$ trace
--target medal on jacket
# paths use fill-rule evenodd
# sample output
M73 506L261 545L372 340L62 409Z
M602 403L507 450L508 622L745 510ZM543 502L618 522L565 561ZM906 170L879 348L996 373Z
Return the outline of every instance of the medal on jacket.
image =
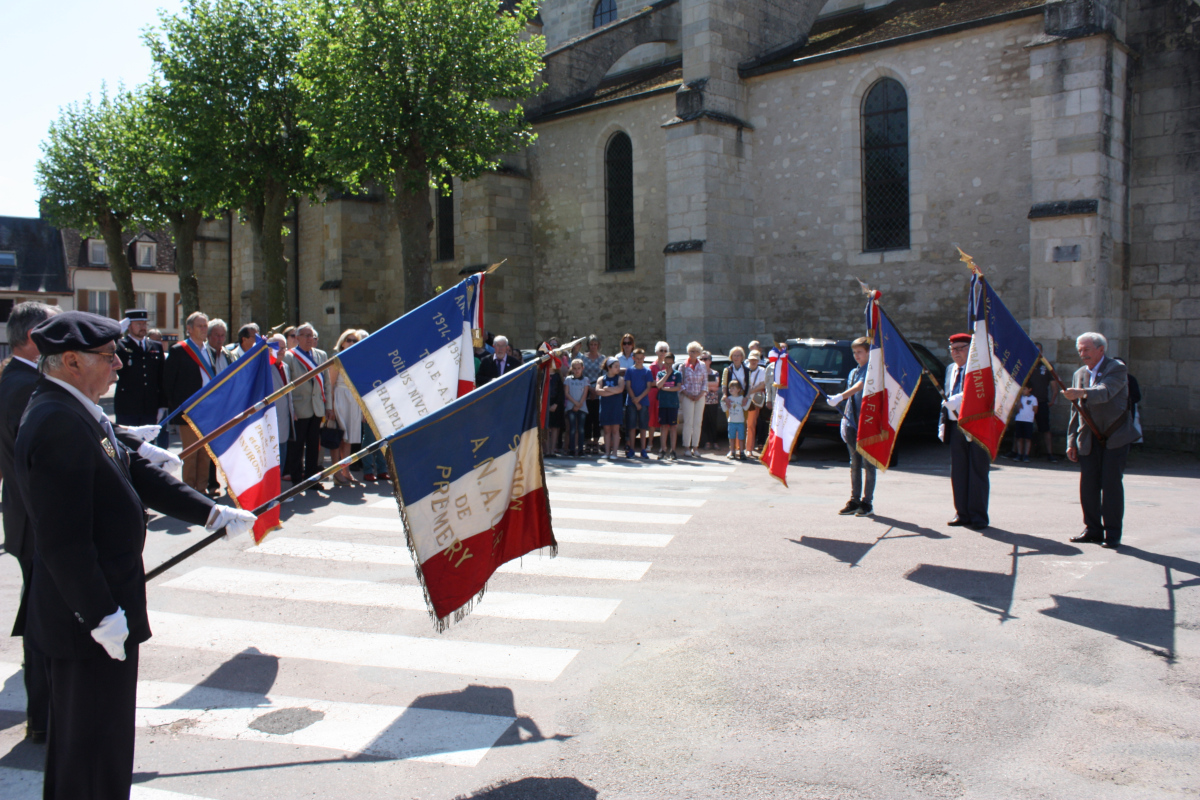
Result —
M109 457L116 460L117 456L115 448L105 435L101 439L102 446Z

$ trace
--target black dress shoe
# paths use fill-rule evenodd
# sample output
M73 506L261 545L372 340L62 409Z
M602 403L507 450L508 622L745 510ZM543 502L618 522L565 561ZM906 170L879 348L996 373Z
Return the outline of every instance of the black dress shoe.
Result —
M1119 549L1120 543L1115 541L1104 541L1101 546L1107 549L1111 549L1115 550Z
M967 526L967 522L961 519L956 516L956 517L950 520L946 524L949 526Z
M1086 532L1078 536L1070 538L1070 541L1074 543L1087 543L1102 544L1103 542L1103 538L1089 534Z
M988 523L971 523L965 526L972 530L977 531L981 531L985 530L989 527Z
M39 744L45 743L47 738L46 732L32 729L33 728L27 728L26 733L26 739L32 743Z

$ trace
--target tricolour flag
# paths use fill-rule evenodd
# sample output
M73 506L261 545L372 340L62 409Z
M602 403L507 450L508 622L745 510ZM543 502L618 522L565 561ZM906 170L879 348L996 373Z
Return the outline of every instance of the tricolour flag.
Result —
M435 412L476 387L471 326L482 318L483 273L474 275L382 328L346 350L337 359L349 385L358 395L367 420L379 438L383 439Z
M784 352L778 354L774 379L777 390L768 438L760 459L771 475L786 485L786 469L802 428L818 398L823 393L803 370L799 369L789 356Z
M1018 402L1022 388L1040 359L1040 354L1033 342L981 275L977 274L972 278L968 311L973 335L963 383L963 396L958 425L969 437L987 449L992 459L996 457L1001 440Z
M237 507L252 510L277 497L281 493L279 453L280 448L276 411L273 405L258 411L207 444L206 448L225 478L230 496ZM180 407L181 417L200 438L228 421L230 408L249 408L272 393L272 351L261 338L245 355L219 373ZM277 507L260 515L253 529L256 543L261 542L269 531L279 528L279 511Z
M869 296L866 311L868 336L872 339L857 430L857 451L880 470L886 470L892 456L898 433L919 385L923 371L919 361L878 304L880 293L874 290Z
M544 481L537 413L539 392L537 362L533 360L434 413L390 438L389 453L403 453L403 458L393 458L398 498L409 544L427 600L440 630L464 617L484 593L488 579L499 566L540 548L558 548L551 529L550 509Z

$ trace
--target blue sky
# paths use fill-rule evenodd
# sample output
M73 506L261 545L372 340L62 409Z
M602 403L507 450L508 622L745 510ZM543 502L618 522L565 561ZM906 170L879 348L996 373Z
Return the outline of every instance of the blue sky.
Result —
M111 89L121 82L133 87L148 78L153 63L141 41L141 30L157 24L159 7L175 13L182 7L180 0L49 0L44 3L25 0L0 0L0 74L3 86L4 118L0 123L0 216L37 216L37 192L34 183L34 166L41 154L39 146L61 106L98 93L105 82Z

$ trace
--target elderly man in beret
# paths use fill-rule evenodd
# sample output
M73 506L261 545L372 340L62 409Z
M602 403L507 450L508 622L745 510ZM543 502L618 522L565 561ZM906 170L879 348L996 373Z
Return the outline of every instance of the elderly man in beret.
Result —
M1076 338L1077 351L1083 366L1074 374L1071 388L1063 389L1062 394L1073 403L1068 426L1067 457L1081 466L1080 497L1085 527L1083 533L1071 539L1072 542L1102 544L1105 548L1118 549L1121 540L1124 508L1123 476L1130 445L1137 437L1132 418L1127 366L1117 360L1106 356L1107 339L1099 333L1087 332Z
M989 526L988 510L990 487L989 475L990 455L984 448L972 442L960 428L957 421L963 398L963 386L972 335L967 333L957 333L948 338L952 364L947 367L944 382L947 397L939 427L939 438L951 446L951 480L956 516L946 524L953 526L964 526L980 532Z
M133 764L138 645L150 638L142 557L146 528L145 506L212 531L225 527L227 536L248 536L255 518L251 513L215 504L163 471L116 433L97 403L122 368L115 345L122 332L115 320L73 310L50 318L29 333L40 353L42 375L30 399L17 435L13 474L35 535L32 578L22 597L23 632L45 657L50 681L50 715L43 797L77 800L129 798Z

